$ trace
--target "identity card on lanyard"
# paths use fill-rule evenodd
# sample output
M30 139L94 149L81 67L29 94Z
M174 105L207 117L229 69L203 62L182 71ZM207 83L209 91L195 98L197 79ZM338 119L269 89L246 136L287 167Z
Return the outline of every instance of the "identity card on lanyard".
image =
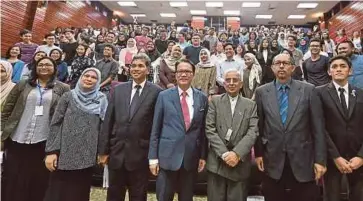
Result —
M45 93L47 89L45 87L43 90L39 84L39 81L37 81L37 87L40 97L39 104L38 102L35 108L35 116L42 116L43 114L43 99L44 93Z

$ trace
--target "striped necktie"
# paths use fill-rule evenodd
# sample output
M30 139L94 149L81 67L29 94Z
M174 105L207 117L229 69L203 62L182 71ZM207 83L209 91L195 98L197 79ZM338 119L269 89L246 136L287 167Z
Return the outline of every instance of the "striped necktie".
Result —
M284 125L285 125L287 117L288 111L288 91L287 93L288 87L286 85L282 85L279 90L279 98L280 114L281 120L283 124Z

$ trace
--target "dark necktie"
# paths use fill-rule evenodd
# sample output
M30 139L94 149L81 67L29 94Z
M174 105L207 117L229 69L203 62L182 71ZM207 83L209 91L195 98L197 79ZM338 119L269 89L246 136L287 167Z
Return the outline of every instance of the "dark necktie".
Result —
M348 114L348 109L344 93L345 91L345 89L340 87L338 90L339 90L340 94L340 98L342 107L345 115L347 116Z
M286 85L282 85L279 90L279 98L280 114L281 120L283 124L284 125L285 125L288 113L288 98L287 91L288 87Z
M130 114L129 114L131 118L133 116L140 99L140 91L141 87L140 85L136 85L134 88L136 88L136 91L132 99L130 107Z

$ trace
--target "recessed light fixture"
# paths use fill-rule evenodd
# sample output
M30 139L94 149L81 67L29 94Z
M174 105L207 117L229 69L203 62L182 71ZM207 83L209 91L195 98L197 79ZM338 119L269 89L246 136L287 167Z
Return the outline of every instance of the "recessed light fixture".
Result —
M238 10L225 10L224 13L224 15L240 15L240 11Z
M205 3L206 7L223 7L223 2L207 2Z
M175 18L176 16L176 14L174 13L160 13L161 18L162 17L171 18Z
M254 8L262 6L261 5L261 3L259 2L243 2L242 5L242 7L250 8Z
M229 20L240 21L240 17L227 17L227 22Z
M146 15L144 14L130 14L131 17L146 17Z
M118 2L119 5L125 7L136 7L137 6L135 2L131 1L126 1L128 2Z
M271 19L272 17L272 15L256 15L255 18L258 19Z
M170 6L173 7L187 7L188 6L187 2L169 2Z
M303 19L307 16L305 15L290 15L289 14L288 19Z
M206 15L207 14L206 10L190 10L190 13L193 15Z
M297 6L297 8L316 8L318 5L318 3L299 3Z

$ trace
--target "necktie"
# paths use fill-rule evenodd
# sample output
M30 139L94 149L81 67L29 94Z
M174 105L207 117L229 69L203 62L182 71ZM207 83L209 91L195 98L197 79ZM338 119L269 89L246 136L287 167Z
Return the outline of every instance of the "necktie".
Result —
M288 111L288 98L287 91L288 87L285 85L284 85L280 87L279 92L279 97L280 115L281 119L283 124L285 125L287 117Z
M135 85L136 91L132 99L130 107L130 112L129 114L131 118L133 116L135 111L136 111L136 108L140 99L140 91L141 87L140 85L136 85L136 87Z
M182 111L184 119L185 125L186 130L188 130L190 126L190 117L188 105L186 100L187 92L182 92L182 96L181 103Z
M340 87L338 90L339 90L340 94L340 98L342 107L345 114L346 115L348 115L348 109L344 93L345 91L345 89Z

